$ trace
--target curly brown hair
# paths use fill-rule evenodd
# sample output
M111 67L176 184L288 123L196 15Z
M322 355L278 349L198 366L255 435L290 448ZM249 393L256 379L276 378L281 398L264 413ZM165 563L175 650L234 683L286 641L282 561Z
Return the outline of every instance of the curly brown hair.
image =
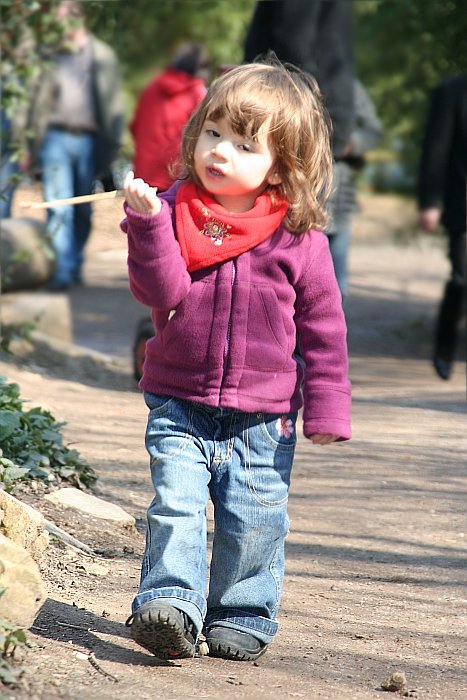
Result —
M235 132L242 136L255 137L267 124L268 140L276 158L274 168L281 178L281 184L267 187L272 195L284 199L290 204L284 222L291 232L302 233L312 228L324 229L327 220L325 205L330 192L332 172L331 127L316 80L312 76L289 64L282 64L278 61L269 59L267 63L254 63L238 66L218 78L210 87L207 94L189 121L184 131L181 156L186 178L199 183L194 167L194 153L197 141L206 119L215 120L226 118Z

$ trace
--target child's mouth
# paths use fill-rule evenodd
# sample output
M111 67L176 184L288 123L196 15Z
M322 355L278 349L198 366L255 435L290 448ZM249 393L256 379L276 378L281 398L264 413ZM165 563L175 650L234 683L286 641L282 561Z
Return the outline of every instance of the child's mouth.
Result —
M212 177L219 178L223 177L223 173L218 169L213 167L208 167L207 170L208 174L212 176Z

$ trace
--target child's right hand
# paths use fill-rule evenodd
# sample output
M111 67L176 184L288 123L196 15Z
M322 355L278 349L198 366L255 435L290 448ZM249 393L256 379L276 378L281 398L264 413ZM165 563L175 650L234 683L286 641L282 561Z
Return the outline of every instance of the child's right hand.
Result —
M150 185L140 178L135 179L133 171L130 171L125 178L123 186L124 193L127 204L136 212L147 215L155 215L159 213L162 205L161 201L157 195L157 188L150 187Z

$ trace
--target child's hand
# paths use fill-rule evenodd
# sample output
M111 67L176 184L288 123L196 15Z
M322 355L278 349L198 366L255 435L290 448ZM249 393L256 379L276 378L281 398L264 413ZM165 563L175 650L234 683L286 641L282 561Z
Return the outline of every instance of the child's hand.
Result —
M330 434L314 434L309 437L313 444L321 445L325 445L330 444L334 442L338 439L338 436Z
M125 178L123 188L127 204L136 212L147 215L155 215L159 213L162 205L160 199L156 196L157 188L152 188L143 180L139 178L135 179L133 171L130 171Z

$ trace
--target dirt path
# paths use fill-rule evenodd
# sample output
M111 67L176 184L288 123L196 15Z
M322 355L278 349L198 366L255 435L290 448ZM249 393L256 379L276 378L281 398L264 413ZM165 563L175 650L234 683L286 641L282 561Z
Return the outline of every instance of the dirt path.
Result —
M49 596L28 636L38 646L26 655L27 687L20 691L4 690L4 697L27 700L103 700L205 698L323 698L335 700L382 698L381 683L394 671L404 671L414 698L465 698L466 499L465 370L459 361L450 383L436 378L429 363L433 317L447 268L439 242L394 235L398 225L410 212L398 199L365 200L351 259L352 294L347 306L354 401L353 415L354 439L347 444L318 448L300 439L290 497L291 532L287 542L287 570L278 638L256 665L201 658L166 664L143 652L130 640L124 624L137 586L144 541L144 518L151 491L143 442L146 412L129 370L133 328L143 311L129 296L126 285L124 238L117 232L120 212L110 208L99 210L86 271L86 286L69 295L76 343L112 355L112 360L76 350L73 358L53 348L40 348L21 359L0 358L0 373L19 384L24 398L51 411L57 419L67 421L65 436L100 475L96 495L122 506L137 519L134 530L122 530L51 505L30 492L22 496L101 555L93 559L53 542L42 567Z

